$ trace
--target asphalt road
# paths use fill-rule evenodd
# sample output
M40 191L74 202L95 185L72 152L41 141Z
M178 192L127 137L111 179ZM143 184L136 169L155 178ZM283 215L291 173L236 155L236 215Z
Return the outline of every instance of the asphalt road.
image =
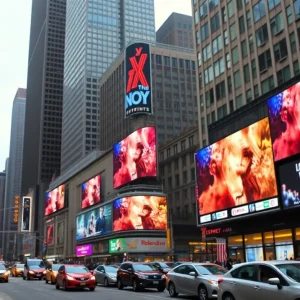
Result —
M72 291L56 290L54 285L49 284L45 284L45 281L33 280L25 281L20 277L17 278L9 277L9 283L0 283L0 300L25 300L29 299L40 300L97 300L143 300L147 299L156 300L162 300L171 299L167 291L159 292L154 289L150 289L136 293L132 291L132 288L124 288L123 290L119 290L115 287L106 288L102 286L98 285L94 293L88 290L80 291ZM196 297L178 296L177 299L183 299L194 300Z

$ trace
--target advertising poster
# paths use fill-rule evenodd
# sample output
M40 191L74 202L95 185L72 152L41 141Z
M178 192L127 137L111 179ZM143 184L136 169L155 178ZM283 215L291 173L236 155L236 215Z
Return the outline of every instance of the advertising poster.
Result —
M54 243L54 226L52 223L50 226L49 224L46 228L46 241L47 245L53 245Z
M125 119L133 115L146 114L153 114L152 101L151 78L151 60L150 45L145 43L135 43L127 47L125 53Z
M296 154L300 153L300 103L299 99L300 93L300 83L298 83L271 98L267 101L270 121L271 132L273 143L274 160L278 161Z
M88 244L84 245L76 246L76 255L77 257L84 256L88 256L92 255L93 251L92 248L92 244Z
M115 200L113 204L113 231L144 230L167 230L167 201L166 197L158 196L131 196L129 197L125 197Z
M117 188L139 178L148 177L157 177L157 164L156 141L156 132L155 127L145 127L139 129L132 133L121 141L113 146L113 187Z
M293 245L283 245L281 246L276 246L276 260L287 260L294 259L294 250Z
M284 208L291 208L295 207L300 206L299 191L300 193L300 158L299 158L292 161L279 166L278 167L279 178L280 184L280 190Z
M257 248L250 248L246 249L246 260L247 262L262 261L264 260L263 252L263 248L261 247Z
M31 198L29 197L23 197L22 210L22 222L21 227L22 225L21 231L24 232L28 232L30 231L30 227L31 219L30 221L31 215Z
M82 199L81 208L86 208L92 206L92 205L100 203L100 186L101 176L97 175L86 182L82 184Z
M198 212L201 219L207 222L253 212L253 206L248 207L255 202L277 196L277 189L273 159L271 138L268 118L265 118L205 148L198 151L195 156L196 160L196 170L198 190ZM236 207L240 208L228 210ZM271 205L275 204L274 200Z
M124 252L135 253L160 252L158 253L170 251L168 250L166 238L120 238L116 239L113 239L109 240L109 253L122 253Z
M60 185L60 186L45 194L45 216L51 215L51 214L64 208L65 206L65 198L64 200L65 192L65 187L64 185Z
M84 239L92 236L99 235L104 235L108 234L112 232L112 204L108 204L94 209L81 214L76 217L76 240Z
M61 222L57 224L57 244L62 244L64 243L65 235L65 223L63 222Z

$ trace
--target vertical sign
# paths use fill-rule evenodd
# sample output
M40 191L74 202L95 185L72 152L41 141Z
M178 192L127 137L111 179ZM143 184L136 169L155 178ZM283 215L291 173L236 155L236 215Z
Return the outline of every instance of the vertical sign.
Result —
M30 231L31 215L31 197L23 197L22 214L22 218L21 231L24 232L28 232Z
M171 248L172 245L171 244L171 229L167 229L167 246L170 250Z
M14 199L14 212L13 221L14 223L18 223L19 217L19 196L15 196Z
M133 115L146 114L153 114L152 100L151 77L151 56L150 45L145 43L135 43L126 47L125 56L125 119Z

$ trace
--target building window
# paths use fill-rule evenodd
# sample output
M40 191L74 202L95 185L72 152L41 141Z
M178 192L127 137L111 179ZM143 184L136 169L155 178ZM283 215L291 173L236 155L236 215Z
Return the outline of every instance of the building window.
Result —
M204 47L202 51L204 52L202 52L203 54L203 61L205 62L209 59L211 58L211 45L209 44L205 47Z
M218 119L220 119L226 116L227 114L227 106L225 103L223 106L219 107L217 111L218 117Z
M206 104L207 108L208 107L214 103L214 92L212 87L210 90L205 92Z
M218 13L212 17L211 18L210 22L211 28L211 33L214 33L218 28L219 30L220 24L219 13Z
M196 31L196 41L197 45L200 45L200 32L198 31Z
M197 25L199 21L198 13L197 9L194 14L194 19L195 25Z
M185 151L186 147L185 149L185 140L184 140L182 141L181 142L181 151Z
M300 16L300 0L295 0L294 3L295 18L298 19Z
M230 109L230 113L232 113L234 111L234 107L233 100L230 100L229 105Z
M178 170L179 166L179 160L177 157L174 161L174 169L177 170Z
M250 52L251 54L254 50L254 44L253 37L251 34L249 37L249 44Z
M189 137L189 147L192 147L194 144L194 135L193 135Z
M230 53L226 53L226 64L228 70L231 66L231 58Z
M214 67L210 66L208 68L204 70L205 82L206 84L212 81L213 79L213 68Z
M238 47L236 47L232 49L232 61L233 65L234 65L239 62L239 60Z
M177 144L173 146L174 155L176 155L178 152Z
M232 91L232 81L231 76L228 76L227 78L227 82L228 92L231 93Z
M246 13L246 16L247 28L251 28L252 23L251 18L251 13L249 9Z
M226 96L226 94L225 81L224 81L220 82L220 83L216 85L216 99L219 100L222 98Z
M185 167L186 165L186 156L182 156L181 161L182 159L182 167Z
M243 106L243 97L244 96L240 95L236 97L236 109L238 109Z
M248 49L246 40L244 40L244 42L243 40L241 44L242 52L242 57L246 57L248 54Z
M244 33L245 31L244 16L241 16L239 19L239 29L240 33Z
M193 183L195 180L195 168L191 168L190 173L191 171L191 179ZM194 163L194 153L191 158L191 164ZM194 188L192 188L193 193L194 192Z
M164 161L164 152L162 152L164 151L160 152L160 156L159 154L161 162L163 159Z
M219 0L208 0L209 2L209 10L211 11L219 4Z
M207 16L208 12L207 1L204 1L202 5L200 7L200 18L205 18L203 17Z
M221 58L214 63L214 73L215 77L217 77L221 75L225 70L224 59L223 57Z
M244 71L244 78L245 82L249 82L250 80L250 71L249 64L246 64L243 69Z
M197 57L198 62L198 66L201 66L202 64L201 52L198 52Z
M289 66L286 66L286 67L278 71L277 74L278 85L280 85L287 81L291 78L291 75Z
M256 31L256 42L258 47L259 47L263 45L267 42L268 38L268 33L267 24L265 24L257 30Z
M251 89L250 89L246 91L246 99L247 103L251 102L252 100L252 93Z
M292 24L293 20L292 10L291 6L287 6L286 9L286 15L288 24Z
M269 10L271 10L276 7L276 6L280 4L280 0L268 0L268 6Z
M268 92L274 88L274 79L273 75L266 79L267 80L262 81L261 86L262 90L262 94L264 94Z
M223 24L227 22L227 12L226 7L223 7L222 10L222 22Z
M284 29L283 16L282 12L280 12L280 13L273 18L272 18L270 23L272 35L276 35L280 33Z
M270 50L268 50L266 51L260 55L259 56L259 66L260 72L262 72L266 70L273 65L272 64L272 63Z
M203 41L207 39L209 35L208 25L207 21L201 28L201 40Z
M237 6L238 10L241 10L243 7L243 0L237 0L236 3L237 1ZM249 0L245 0L247 1Z
M255 23L261 19L261 18L265 16L266 13L265 8L265 0L260 0L255 6L254 4L253 11L253 15L254 21Z
M259 89L258 85L255 85L254 88L254 98L258 98L259 96Z
M213 54L215 54L219 52L223 48L222 37L220 34L218 37L213 40Z
M203 112L204 110L204 99L203 95L200 95L200 111Z
M294 74L295 76L299 74L300 72L299 66L299 62L297 59L295 62L294 60L293 66L294 70Z
M201 117L201 131L203 135L205 132L205 121L204 117Z
M295 33L293 31L289 36L290 42L291 52L294 53L297 51L296 41L295 37Z
M234 16L234 11L235 13L234 8L234 6L233 1L230 1L230 3L229 1L227 5L228 9L228 13L229 19Z
M170 158L170 148L168 148L167 151L167 158Z
M175 177L175 186L178 187L180 185L180 181L179 174L176 174Z
M236 25L234 22L230 27L229 29L230 33L230 40L232 41L236 39L237 35L236 29Z
M228 37L228 32L226 29L223 34L224 38L224 44L227 45L228 45L229 42Z
M202 88L203 86L202 73L199 73L199 88Z
M287 51L286 39L285 38L278 43L274 45L274 51L275 61L277 62L287 57L288 52Z
M256 78L257 77L256 66L256 61L254 58L251 62L252 76L252 78Z
M241 80L240 71L238 71L233 74L234 76L234 85L235 89L239 88L240 87L242 82Z

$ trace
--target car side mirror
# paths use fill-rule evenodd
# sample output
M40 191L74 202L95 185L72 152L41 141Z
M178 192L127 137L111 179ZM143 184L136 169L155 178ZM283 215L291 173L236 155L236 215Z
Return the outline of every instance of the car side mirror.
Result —
M196 277L197 276L196 272L190 272L189 275L192 276Z
M282 287L281 282L280 284L280 279L278 278L270 278L268 281L269 284L272 285L276 285L278 288L279 289L283 288Z

